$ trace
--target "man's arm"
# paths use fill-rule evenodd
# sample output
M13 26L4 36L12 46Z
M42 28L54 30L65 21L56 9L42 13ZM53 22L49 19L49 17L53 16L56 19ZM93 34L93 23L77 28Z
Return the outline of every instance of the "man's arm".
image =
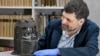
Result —
M57 19L50 21L47 25L45 29L44 35L39 39L38 44L38 50L47 49L49 49L50 48L51 40L53 32L53 29L58 27L61 23L61 20Z
M59 48L61 56L96 56L96 54L97 54L99 50L98 49L98 38L97 38L99 34L99 28L94 28L96 29L90 29L91 33L89 35L89 39L88 39L85 47L81 47L73 48Z

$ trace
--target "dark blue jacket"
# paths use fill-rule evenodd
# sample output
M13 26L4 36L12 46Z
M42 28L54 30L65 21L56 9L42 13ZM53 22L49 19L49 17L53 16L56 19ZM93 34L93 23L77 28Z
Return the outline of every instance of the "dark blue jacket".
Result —
M96 56L96 54L97 54L99 50L98 49L98 42L99 28L96 24L91 21L87 19L82 26L82 27L78 35L75 36L74 44L74 48L59 48L59 49L61 56ZM62 20L56 20L58 19L51 21L47 26L45 30L45 32L43 36L43 37L40 38L38 44L39 44L38 48L39 50L46 49L52 49L57 48L58 43L62 34L61 21Z

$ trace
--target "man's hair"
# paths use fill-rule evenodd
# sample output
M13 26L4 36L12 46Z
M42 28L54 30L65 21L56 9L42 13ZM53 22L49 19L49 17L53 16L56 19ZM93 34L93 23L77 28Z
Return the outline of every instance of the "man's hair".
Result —
M64 10L66 13L75 13L77 19L81 19L82 18L87 19L87 18L89 14L89 10L87 4L82 0L72 0L67 4L65 5Z

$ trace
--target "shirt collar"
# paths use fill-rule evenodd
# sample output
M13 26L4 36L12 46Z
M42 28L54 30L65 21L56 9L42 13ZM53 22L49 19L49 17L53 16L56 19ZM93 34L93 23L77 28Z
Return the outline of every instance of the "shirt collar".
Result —
M62 32L63 34L61 35L68 37L69 37L69 35L65 33L67 33L67 32L63 30ZM76 33L71 36L75 35L74 36L78 34L79 34L79 33L81 29L81 27Z

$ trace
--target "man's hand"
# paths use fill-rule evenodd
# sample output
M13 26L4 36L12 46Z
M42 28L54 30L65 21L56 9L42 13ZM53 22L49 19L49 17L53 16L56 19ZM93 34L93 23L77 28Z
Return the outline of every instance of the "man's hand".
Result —
M34 55L37 56L46 56L44 55L51 56L57 56L59 54L59 50L57 48L55 49L49 49L41 50L34 52Z

